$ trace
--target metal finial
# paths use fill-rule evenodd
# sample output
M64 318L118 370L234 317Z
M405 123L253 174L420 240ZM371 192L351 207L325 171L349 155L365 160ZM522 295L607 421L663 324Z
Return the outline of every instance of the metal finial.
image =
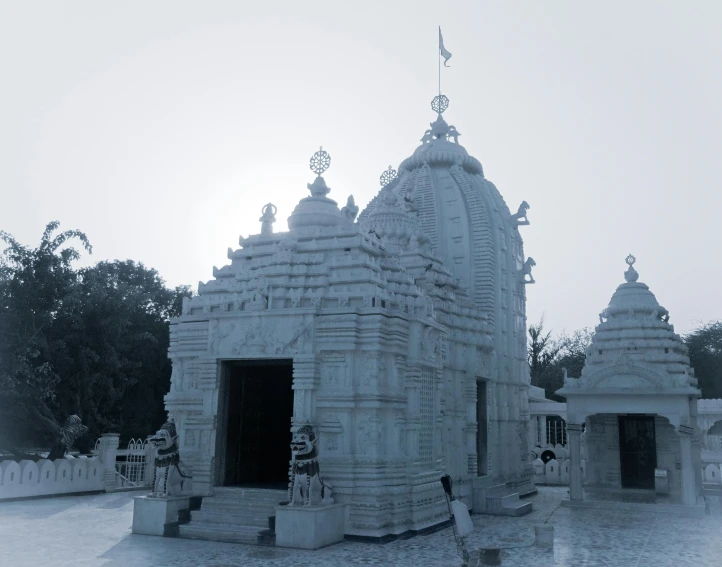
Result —
M328 152L324 151L321 145L320 150L313 154L310 160L310 169L319 176L326 171L329 167L331 162L331 158Z
M636 282L638 280L639 276L638 272L634 269L633 265L636 261L636 258L630 253L625 260L629 267L625 274L625 280L630 283Z
M384 187L391 183L391 182L397 178L397 172L390 164L388 169L383 172L380 177L380 186Z
M435 96L431 103L431 109L440 114L441 114L448 108L449 104L449 99L444 95L439 95Z

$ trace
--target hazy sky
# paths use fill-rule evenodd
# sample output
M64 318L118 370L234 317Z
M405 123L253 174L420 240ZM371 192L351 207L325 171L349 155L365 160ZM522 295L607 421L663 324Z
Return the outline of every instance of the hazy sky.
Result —
M320 144L332 154L332 167L325 175L333 198L342 203L350 193L363 207L378 190L380 172L410 156L433 117L429 104L437 89L437 25L441 25L451 58L441 86L452 102L445 116L461 133L460 143L483 164L486 176L496 184L513 211L523 199L529 202L531 226L521 228L527 254L536 258L535 285L527 286L530 323L545 313L548 327L556 331L594 325L623 276L625 255L635 253L640 277L669 311L678 332L722 317L722 199L719 186L722 175L722 4L719 0L495 1L274 2L214 1L0 1L0 150L2 154L0 228L35 246L48 220L85 231L95 249L84 265L103 259L132 259L156 268L170 285L211 280L212 265L224 266L228 246L238 248L238 236L259 233L261 207L269 200L278 206L279 231L313 177L307 161Z

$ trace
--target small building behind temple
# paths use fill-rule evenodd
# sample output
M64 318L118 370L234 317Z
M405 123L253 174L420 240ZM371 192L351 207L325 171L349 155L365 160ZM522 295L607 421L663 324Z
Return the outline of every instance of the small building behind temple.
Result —
M696 507L701 501L702 477L699 428L697 422L698 400L701 394L689 360L687 347L669 322L669 312L661 306L647 285L638 281L639 276L634 267L635 259L630 254L624 283L617 288L608 306L600 315L600 321L587 352L586 361L580 378L565 378L564 387L556 392L566 398L568 448L570 455L570 499L579 501L584 499L583 477L586 481L585 490L642 489L668 495L670 502ZM585 451L583 456L581 438L584 430ZM582 456L586 470L582 476Z

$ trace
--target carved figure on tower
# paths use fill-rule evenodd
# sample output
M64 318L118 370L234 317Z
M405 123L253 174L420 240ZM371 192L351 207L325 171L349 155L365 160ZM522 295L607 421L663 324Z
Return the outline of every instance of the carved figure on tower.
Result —
M536 264L532 257L528 257L520 271L520 276L524 284L531 284L536 283L531 273L532 269ZM526 279L527 275L529 279Z
M359 207L355 203L353 195L349 195L346 205L341 209L341 213L351 222L354 222L359 211Z
M529 225L530 223L527 217L527 212L530 206L526 201L522 201L520 205L516 214L511 215L511 221L515 223L517 226L524 225Z

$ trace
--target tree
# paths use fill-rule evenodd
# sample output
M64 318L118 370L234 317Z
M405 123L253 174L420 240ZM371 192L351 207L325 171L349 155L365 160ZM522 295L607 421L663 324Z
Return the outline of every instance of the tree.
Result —
M48 333L56 315L72 291L76 279L71 263L81 256L73 247L61 248L72 239L78 239L88 252L92 254L92 248L85 234L77 230L69 230L53 236L59 225L56 220L47 225L37 248L31 249L18 243L10 234L0 230L0 239L9 246L3 251L3 261L0 267L0 370L0 437L9 447L34 441L49 443L59 430L58 422L49 405L53 401L56 384L59 378L52 365Z
M694 369L703 398L722 398L722 321L717 321L703 326L685 336L684 340L689 350L690 363Z
M131 261L101 262L92 267L76 271L71 264L80 254L73 248L60 249L72 238L80 240L88 252L92 249L85 235L78 231L68 231L53 237L59 223L53 222L47 226L38 248L32 249L22 246L9 234L0 231L0 237L8 246L0 260L0 427L0 447L21 455L18 446L39 445L49 446L56 440L60 425L69 415L77 414L88 428L88 438L93 439L105 431L116 430L124 437L137 436L152 432L165 418L163 397L169 388L171 364L167 356L169 341L169 318L180 314L183 297L191 294L187 285L169 289L155 270Z
M569 376L576 377L580 376L586 356L586 350L591 342L593 332L589 327L576 331L570 336L563 332L557 339L553 339L551 331L544 333L544 324L543 316L538 324L529 326L528 361L530 368L531 384L544 389L547 398L557 401L564 401L562 397L557 396L554 392L563 386L563 368L567 369Z
M80 415L94 437L109 429L117 430L125 438L152 432L165 419L163 397L169 389L171 365L167 355L169 344L169 318L179 315L183 296L191 295L188 285L169 290L156 271L129 260L99 263L95 266L80 271L75 293L59 313L52 333L58 348L53 355L62 380L57 395L58 405L68 412Z

